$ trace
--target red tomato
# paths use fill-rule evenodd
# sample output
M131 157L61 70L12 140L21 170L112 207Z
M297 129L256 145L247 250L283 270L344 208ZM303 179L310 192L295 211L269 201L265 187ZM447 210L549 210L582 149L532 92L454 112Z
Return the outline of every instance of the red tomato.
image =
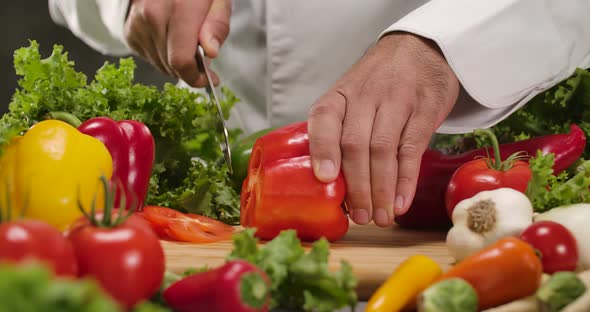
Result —
M568 229L562 225L558 223L550 221L541 221L533 224L523 231L520 238L530 244L540 252L542 257L543 271L548 274L551 274L560 271L573 271L577 268L578 256L577 242L574 237Z
M203 216L195 214L185 214L176 210L168 208L155 206L145 206L141 214L145 219L151 223L152 227L161 238L186 242L205 243L213 242L230 239L234 231L233 227L219 221Z
M514 189L524 193L532 176L532 173L527 162L517 160L513 163L512 167L504 171L500 171L489 167L485 159L475 159L475 160L465 163L454 172L449 182L445 196L445 204L448 214L452 219L452 213L456 205L462 200L473 197L478 193L482 191L492 190L505 187Z
M145 221L139 217L133 215L116 227L97 227L92 225L87 221L80 220L67 234L74 247L77 258L81 276L91 276L97 279L105 290L122 305L129 308L141 301L148 299L158 291L162 282L165 268L164 253L157 236Z
M12 262L22 262L32 260L40 261L50 266L56 275L63 276L76 276L78 271L75 254L71 243L55 228L44 222L35 220L17 220L0 224L0 260L6 260Z

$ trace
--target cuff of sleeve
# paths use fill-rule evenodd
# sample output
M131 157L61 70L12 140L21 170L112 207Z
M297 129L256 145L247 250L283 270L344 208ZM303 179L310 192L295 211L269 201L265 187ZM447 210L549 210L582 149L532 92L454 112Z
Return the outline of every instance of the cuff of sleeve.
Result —
M546 21L554 19L550 11L536 0L506 0L490 1L458 0L452 1L432 0L406 16L380 34L379 38L393 31L406 31L433 40L440 48L449 64L465 90L471 98L486 108L505 111L533 93L542 91L558 82L574 69L569 67L568 47L563 41L555 25Z
M452 1L432 0L404 17L381 33L379 38L391 32L398 31L410 32L434 41L440 48L449 65L473 103L463 105L461 109L457 108L441 128L445 132L459 132L484 125L492 125L507 117L510 113L523 106L530 98L554 85L571 74L580 63L583 56L579 52L571 53L577 39L564 37L563 21L559 20L559 14L572 16L571 12L563 13L567 8L561 7L549 8L543 5L539 5L537 0L506 0L490 1L458 0ZM480 124L470 118L478 114ZM466 110L470 112L468 117Z
M49 14L51 19L58 25L62 26L66 26L67 24L65 19L58 7L59 4L58 0L49 0L48 3Z

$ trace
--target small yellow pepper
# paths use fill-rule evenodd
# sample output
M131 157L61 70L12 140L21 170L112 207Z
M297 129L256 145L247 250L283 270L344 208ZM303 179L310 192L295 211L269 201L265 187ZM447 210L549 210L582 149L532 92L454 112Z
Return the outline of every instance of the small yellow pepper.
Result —
M82 215L78 207L78 198L86 209L90 207L96 195L96 207L103 207L103 192L100 182L100 176L111 179L113 167L111 155L103 143L97 139L81 133L74 127L64 122L55 120L46 120L36 124L23 135L15 138L4 148L0 161L0 206L10 208L13 216L19 215L25 207L25 217L42 220L62 230Z
M416 303L417 298L420 293L434 282L438 277L442 275L442 270L436 262L428 257L421 255L416 255L405 260L377 290L371 297L366 307L365 312L396 312Z

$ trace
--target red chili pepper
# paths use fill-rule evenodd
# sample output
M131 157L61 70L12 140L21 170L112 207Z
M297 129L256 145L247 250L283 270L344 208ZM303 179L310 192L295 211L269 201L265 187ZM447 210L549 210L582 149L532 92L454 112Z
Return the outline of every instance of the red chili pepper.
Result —
M170 308L178 312L194 312L198 311L219 312L267 312L270 301L270 282L266 274L256 266L244 260L233 260L216 269L191 275L174 283L164 290L163 297Z
M111 155L113 162L113 168L112 181L121 183L124 188L127 209L133 208L140 211L147 194L155 157L155 143L152 135L148 127L139 121L125 120L118 122L106 117L98 117L90 119L82 123L78 118L71 114L63 112L55 112L48 114L51 118L65 121L78 128L79 131L96 138L105 144ZM117 190L115 206L120 206L121 193Z
M323 237L331 241L339 240L348 231L349 219L341 207L345 193L345 183L342 174L332 183L323 183L315 178L311 164L306 122L299 122L270 132L255 142L249 163L248 176L243 184L241 195L241 224L246 227L257 227L256 236L262 239L271 240L282 230L295 229L299 238L304 241L313 241Z
M445 208L445 193L451 177L460 166L478 157L490 155L493 153L488 146L456 155L445 155L438 151L428 149L423 155L417 186L416 194L409 210L406 214L395 218L395 222L402 227L409 228L446 228L452 224ZM556 134L541 136L522 141L504 144L500 145L501 158L505 159L516 152L524 152L531 156L536 155L539 149L546 154L551 153L555 155L554 171L558 173L568 168L580 158L586 146L586 136L582 129L573 123L568 134Z

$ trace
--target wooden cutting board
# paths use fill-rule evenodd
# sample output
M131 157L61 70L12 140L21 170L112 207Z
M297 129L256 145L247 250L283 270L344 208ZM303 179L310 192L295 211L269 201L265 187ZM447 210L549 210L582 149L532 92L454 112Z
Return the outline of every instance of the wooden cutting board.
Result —
M381 228L371 224L363 226L352 224L349 231L343 239L330 245L330 269L337 270L340 264L340 260L346 260L351 264L358 281L358 287L357 292L360 300L367 300L370 296L386 279L400 263L410 256L417 254L422 254L430 257L439 263L444 270L448 269L453 260L448 253L444 241L446 233L442 232L408 231L397 227ZM225 257L232 250L232 241L227 241L209 244L194 244L163 241L162 243L166 256L167 269L179 273L190 267L208 266L213 267L221 265Z

